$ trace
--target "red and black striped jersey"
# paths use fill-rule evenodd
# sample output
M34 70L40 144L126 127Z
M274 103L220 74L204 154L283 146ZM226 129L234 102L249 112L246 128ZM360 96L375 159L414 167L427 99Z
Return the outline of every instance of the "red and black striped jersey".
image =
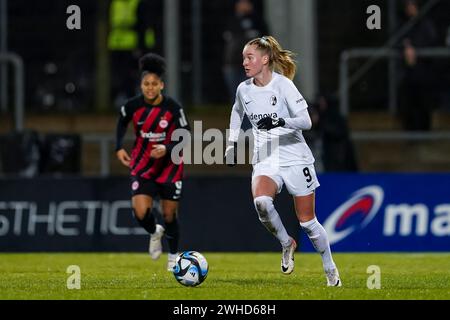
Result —
M122 149L122 141L126 131L129 122L132 121L134 126L135 140L131 154L130 169L131 175L146 179L152 179L159 183L171 183L179 181L183 178L183 162L176 164L172 162L171 156L171 152L174 146L178 143L171 140L173 131L179 128L190 130L189 124L183 110L182 106L172 98L163 95L161 103L157 105L151 105L146 102L141 94L127 101L125 105L121 107L117 128L117 137L116 150ZM154 144L165 144L167 152L164 157L157 159L151 157L150 154Z

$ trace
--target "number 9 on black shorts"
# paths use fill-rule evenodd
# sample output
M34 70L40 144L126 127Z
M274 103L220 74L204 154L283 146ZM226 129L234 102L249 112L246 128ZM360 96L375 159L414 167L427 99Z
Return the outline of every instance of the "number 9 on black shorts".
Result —
M133 176L131 178L131 195L133 196L141 194L150 196L150 197L154 198L158 196L162 199L166 200L179 201L182 195L182 181L177 181L173 183L159 183L154 180L150 179L144 179Z

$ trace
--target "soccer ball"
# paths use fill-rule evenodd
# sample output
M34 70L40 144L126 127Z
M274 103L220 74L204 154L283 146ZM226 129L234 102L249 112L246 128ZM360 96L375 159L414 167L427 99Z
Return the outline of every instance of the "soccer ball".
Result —
M209 268L208 263L204 256L198 252L194 251L185 251L180 254L176 259L175 265L173 269L173 273L177 281L182 285L191 287L196 286L200 284L206 279L208 272Z

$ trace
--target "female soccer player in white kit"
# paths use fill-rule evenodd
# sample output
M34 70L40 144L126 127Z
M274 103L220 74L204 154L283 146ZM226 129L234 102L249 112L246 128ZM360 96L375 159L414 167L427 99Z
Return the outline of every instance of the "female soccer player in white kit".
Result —
M320 185L314 169L314 157L303 136L301 131L311 129L312 124L307 109L308 105L292 81L296 71L296 67L292 52L282 49L276 39L270 36L250 40L243 49L243 66L248 79L240 84L237 89L235 102L231 114L229 144L226 151L227 164L232 165L236 164L237 154L237 143L244 112L251 122L254 139L254 146L252 184L252 191L255 207L261 222L280 242L282 247L281 269L284 274L291 274L294 268L294 253L297 247L295 240L288 234L273 203L275 197L285 184L288 191L293 197L296 213L301 227L309 237L314 247L321 255L328 286L341 286L338 270L333 260L326 231L315 216L315 189Z

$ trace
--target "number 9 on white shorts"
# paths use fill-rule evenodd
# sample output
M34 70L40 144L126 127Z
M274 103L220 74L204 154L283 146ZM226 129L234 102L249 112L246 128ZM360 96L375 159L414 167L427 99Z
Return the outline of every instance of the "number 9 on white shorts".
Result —
M281 167L276 167L261 163L257 163L253 168L252 181L255 177L263 175L270 177L277 184L278 188L277 193L280 193L284 183L289 193L294 196L305 196L313 193L316 188L320 186L313 163L309 165L296 165Z

